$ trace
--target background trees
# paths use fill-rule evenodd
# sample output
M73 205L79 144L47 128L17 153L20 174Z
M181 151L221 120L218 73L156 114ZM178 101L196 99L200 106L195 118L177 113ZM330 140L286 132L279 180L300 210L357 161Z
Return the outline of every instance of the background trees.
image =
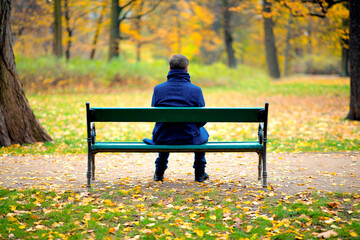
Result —
M220 61L229 65L229 59L248 65L262 68L269 64L276 64L275 60L266 60L266 49L277 49L277 54L267 54L273 57L277 55L278 67L274 67L275 73L270 75L275 77L284 70L285 55L287 56L289 73L297 72L316 73L332 73L329 69L322 71L332 64L334 73L340 71L341 48L346 46L347 40L346 27L341 28L340 23L344 26L348 17L348 9L330 8L325 19L313 17L309 14L308 6L298 1L285 1L287 6L275 0L268 0L261 2L253 0L244 1L230 0L217 1L211 0L144 1L136 0L103 0L99 1L81 0L77 1L61 0L44 2L40 0L21 1L15 0L13 6L13 24L14 48L17 53L24 55L46 55L51 53L49 47L53 46L55 32L55 8L60 1L62 24L62 44L69 57L88 57L96 46L96 57L93 53L93 58L103 59L117 56L122 52L121 58L129 61L148 60L152 58L163 57L175 52L181 52L196 61L207 64ZM293 17L289 33L288 28L289 8L294 9L292 14L297 15L302 12L303 17ZM321 66L310 61L320 61L319 57L328 62L331 57L333 62ZM263 8L263 4L272 4L271 8ZM269 37L271 30L271 26L274 37ZM144 53L139 59L137 52ZM306 68L309 64L316 68ZM285 51L287 43L289 49Z
M349 15L348 0L339 1L329 0L320 1L306 0L265 0L261 1L253 0L183 0L169 1L153 0L149 1L137 0L100 0L96 1L84 0L75 1L67 0L48 1L36 0L23 1L15 0L13 8L13 36L15 53L25 56L43 56L52 54L52 45L57 49L55 53L58 57L64 51L66 58L89 57L96 59L106 59L119 58L130 63L158 59L166 59L170 54L177 53L185 54L194 62L205 64L220 62L234 68L240 63L258 68L268 68L271 78L279 78L281 72L288 74L296 73L317 74L349 74L349 59L356 63L356 50L349 54L349 45L356 49L356 36L351 40L357 33ZM352 96L357 93L357 85L353 82L357 77L354 69L352 78ZM349 23L353 28L349 39ZM60 51L61 44L65 50ZM353 16L354 21L359 21ZM350 11L356 11L354 7ZM62 41L60 35L62 31Z

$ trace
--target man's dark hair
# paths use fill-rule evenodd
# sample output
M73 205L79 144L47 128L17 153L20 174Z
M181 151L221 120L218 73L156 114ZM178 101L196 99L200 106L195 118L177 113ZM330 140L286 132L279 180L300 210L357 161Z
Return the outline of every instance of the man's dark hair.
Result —
M181 69L185 70L188 66L189 65L189 61L187 57L183 55L179 54L178 54L171 56L169 63L171 69Z

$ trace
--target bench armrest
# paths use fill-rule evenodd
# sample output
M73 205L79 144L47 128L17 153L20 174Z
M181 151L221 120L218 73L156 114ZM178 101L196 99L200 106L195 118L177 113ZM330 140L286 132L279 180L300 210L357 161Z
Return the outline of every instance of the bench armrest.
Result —
M262 123L259 124L258 133L258 139L260 144L264 143L263 142L263 138L264 138L263 134L264 128L264 124Z
M93 121L91 124L91 129L90 127L91 131L91 140L92 144L95 144L96 136L96 131L95 124Z

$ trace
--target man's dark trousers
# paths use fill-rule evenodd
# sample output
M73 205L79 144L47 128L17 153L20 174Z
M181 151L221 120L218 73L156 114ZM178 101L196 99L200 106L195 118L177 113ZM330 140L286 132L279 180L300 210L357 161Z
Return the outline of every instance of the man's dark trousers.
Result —
M156 168L158 171L162 172L166 170L167 168L169 153L167 152L160 152L158 157L155 162ZM194 163L193 168L198 169L205 169L206 163L207 163L205 157L205 152L195 152L194 155ZM205 129L206 128L201 127L200 129L202 138L202 143L206 143L208 140L208 134Z

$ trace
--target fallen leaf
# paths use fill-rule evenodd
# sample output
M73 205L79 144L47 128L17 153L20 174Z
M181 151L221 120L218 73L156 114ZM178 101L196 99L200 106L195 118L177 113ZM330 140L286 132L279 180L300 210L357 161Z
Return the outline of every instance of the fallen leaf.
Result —
M338 235L335 231L331 230L328 230L328 231L321 233L320 233L316 236L319 238L327 238L334 237Z

